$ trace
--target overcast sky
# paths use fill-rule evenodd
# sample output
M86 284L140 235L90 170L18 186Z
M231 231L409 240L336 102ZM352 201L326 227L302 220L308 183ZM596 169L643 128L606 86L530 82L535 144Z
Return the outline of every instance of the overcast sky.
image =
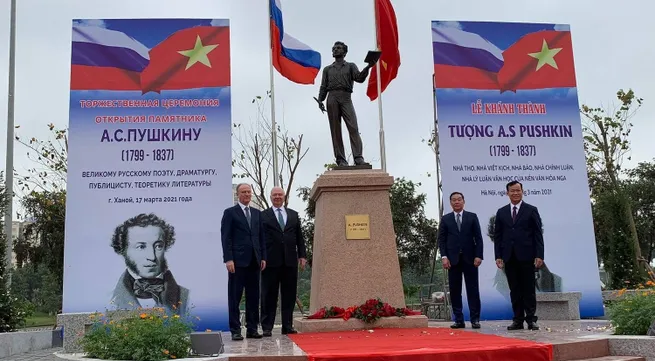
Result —
M387 166L389 174L423 183L421 191L428 194L427 215L437 217L436 180L425 175L435 171L435 156L421 140L429 135L433 122L431 20L474 21L508 21L562 23L571 25L580 102L596 106L613 101L618 88L633 88L646 102L634 121L631 164L652 159L655 154L652 138L655 133L655 95L653 62L655 51L649 40L655 29L651 13L655 7L649 0L630 0L622 3L604 0L492 0L394 0L399 26L402 64L397 78L383 95L387 150ZM231 23L232 83L232 113L234 122L247 122L256 115L250 99L269 89L269 77L267 0L111 0L18 0L17 35L16 125L20 125L20 136L48 137L47 123L63 128L68 124L71 19L136 18L229 18ZM341 40L349 45L348 59L362 67L366 51L374 47L373 0L281 0L286 32L321 52L324 66L332 62L330 50L334 41ZM294 84L276 74L275 84L278 118L292 134L302 134L310 149L297 177L296 186L311 185L325 164L333 160L327 120L318 110L312 96L317 95L319 85L303 86ZM356 86L354 100L364 144L364 155L376 168L380 168L377 103L367 100L364 84ZM0 5L0 134L0 167L5 168L5 144L9 23L9 0L1 0ZM16 144L15 167L20 173L29 168L23 147ZM299 210L305 206L294 196L290 206Z

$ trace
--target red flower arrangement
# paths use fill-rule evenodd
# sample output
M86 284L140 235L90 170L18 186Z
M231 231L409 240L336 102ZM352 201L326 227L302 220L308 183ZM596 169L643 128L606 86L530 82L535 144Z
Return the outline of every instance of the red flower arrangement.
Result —
M330 307L325 307L313 314L307 317L307 319L317 319L340 318L347 320L351 318L355 318L361 320L366 323L373 323L383 317L401 317L417 315L421 315L421 312L406 308L395 308L388 304L383 302L379 299L370 299L360 306L353 306L346 309L334 306Z

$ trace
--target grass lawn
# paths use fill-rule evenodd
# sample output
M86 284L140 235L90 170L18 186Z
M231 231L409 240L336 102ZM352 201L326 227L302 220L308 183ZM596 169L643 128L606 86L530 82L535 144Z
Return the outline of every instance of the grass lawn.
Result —
M38 327L47 326L51 326L55 325L56 321L56 315L49 315L45 313L36 312L30 317L26 320L26 324L24 328Z

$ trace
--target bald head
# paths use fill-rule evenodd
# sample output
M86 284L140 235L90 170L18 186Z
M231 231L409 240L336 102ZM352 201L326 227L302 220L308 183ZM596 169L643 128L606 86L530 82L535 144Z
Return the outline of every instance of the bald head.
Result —
M283 206L285 197L285 193L282 187L273 187L271 191L270 197L274 207L279 208Z

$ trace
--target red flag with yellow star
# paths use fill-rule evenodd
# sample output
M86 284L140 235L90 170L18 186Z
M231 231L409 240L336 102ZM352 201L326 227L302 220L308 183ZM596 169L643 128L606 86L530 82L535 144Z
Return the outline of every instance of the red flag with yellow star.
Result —
M375 0L377 39L378 48L381 52L381 56L377 64L371 70L367 90L367 96L373 101L378 97L377 80L377 71L376 67L380 66L381 92L385 90L392 80L396 78L401 63L400 59L398 30L395 12L390 0Z
M191 89L198 88L230 86L230 40L229 27L223 26L199 26L177 31L149 51L150 63L141 73L141 87L144 94L150 91Z
M498 73L498 81L501 92L509 90L514 91L518 89L539 89L569 87L575 87L576 83L571 36L569 31L549 31L533 32L524 36L503 52L504 64Z

